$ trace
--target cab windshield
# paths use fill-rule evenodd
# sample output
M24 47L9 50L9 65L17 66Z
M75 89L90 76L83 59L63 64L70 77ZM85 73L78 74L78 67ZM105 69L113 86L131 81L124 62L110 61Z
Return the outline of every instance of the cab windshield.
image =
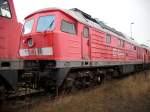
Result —
M34 19L32 19L27 21L26 21L24 25L23 32L23 34L26 34L31 33L34 21Z
M0 0L0 16L4 17L11 18L11 14L8 1L4 0Z
M49 15L47 16L43 16L39 17L37 27L37 32L51 31L53 30L55 25L54 26L55 16Z

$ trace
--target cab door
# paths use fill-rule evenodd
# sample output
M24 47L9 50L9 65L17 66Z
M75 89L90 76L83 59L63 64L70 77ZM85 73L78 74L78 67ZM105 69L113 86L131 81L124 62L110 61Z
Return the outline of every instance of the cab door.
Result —
M82 59L85 60L90 60L90 37L89 28L85 26L86 27L83 27L82 35L81 39L82 43L81 42L82 46L81 44L82 52Z

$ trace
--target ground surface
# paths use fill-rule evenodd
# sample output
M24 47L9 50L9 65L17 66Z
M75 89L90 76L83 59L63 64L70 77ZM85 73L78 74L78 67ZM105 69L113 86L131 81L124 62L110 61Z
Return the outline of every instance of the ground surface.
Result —
M146 71L146 72L137 73L137 74L119 79L114 79L110 81L106 81L103 85L94 89L87 91L82 91L77 93L73 95L66 96L59 98L55 99L57 100L52 102L47 98L49 97L40 100L42 101L38 101L32 108L23 108L19 110L15 110L15 112L65 112L150 112L150 71ZM8 111L11 112L11 110Z

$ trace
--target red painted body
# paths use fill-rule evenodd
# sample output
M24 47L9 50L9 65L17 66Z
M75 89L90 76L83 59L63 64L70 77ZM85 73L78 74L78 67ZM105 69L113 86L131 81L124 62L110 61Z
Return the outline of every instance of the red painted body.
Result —
M150 58L148 58L149 51L146 53L145 49L134 44L124 40L124 44L122 47L119 45L119 41L120 41L116 35L110 34L111 36L111 43L109 44L106 43L106 32L83 24L83 23L79 22L75 19L69 15L59 10L52 10L48 9L50 10L45 10L34 13L25 18L26 21L34 18L35 21L32 30L32 32L26 35L22 35L20 46L20 49L26 49L30 52L31 51L36 52L35 49L38 48L50 47L54 50L52 55L47 55L43 56L35 54L30 55L26 56L21 56L22 59L29 60L50 60L71 61L81 61L85 60L92 61L119 62L135 62L144 63L144 62L148 63L148 59L150 62ZM37 26L37 22L40 16L44 16L42 15L55 15L56 17L55 23L55 27L53 31L41 32L36 32ZM71 23L75 23L77 32L77 34L70 34L63 32L60 29L62 19L70 22ZM89 30L89 37L87 38L83 37L83 28L88 26ZM26 42L29 38L32 38L35 46L29 47Z
M10 11L11 13L11 17L9 18L2 16L0 16L0 60L11 59L17 59L18 49L19 43L21 32L21 24L18 23L16 15L14 6L13 1L14 0L8 0Z

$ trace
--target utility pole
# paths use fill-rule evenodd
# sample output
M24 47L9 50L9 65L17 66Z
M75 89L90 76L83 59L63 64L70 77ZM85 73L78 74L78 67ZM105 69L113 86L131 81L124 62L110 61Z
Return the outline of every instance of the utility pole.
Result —
M132 32L133 34L132 29L132 25L134 24L133 21L130 25L130 31L132 40L133 39L132 36Z
M150 40L147 40L147 44L149 45L150 48Z

